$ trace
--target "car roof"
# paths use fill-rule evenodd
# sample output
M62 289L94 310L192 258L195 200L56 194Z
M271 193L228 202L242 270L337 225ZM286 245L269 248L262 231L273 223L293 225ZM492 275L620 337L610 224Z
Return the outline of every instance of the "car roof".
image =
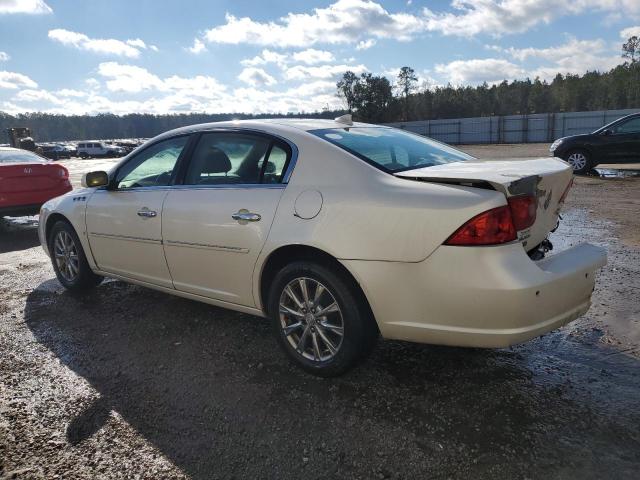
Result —
M214 129L219 128L243 128L255 130L264 130L274 134L282 133L283 137L291 128L304 131L308 131L320 129L354 127L369 127L392 128L387 126L369 124L360 122L355 122L348 124L334 120L327 119L279 118L266 119L236 120L196 124L178 128L158 135L155 140L166 138L178 134L189 133Z

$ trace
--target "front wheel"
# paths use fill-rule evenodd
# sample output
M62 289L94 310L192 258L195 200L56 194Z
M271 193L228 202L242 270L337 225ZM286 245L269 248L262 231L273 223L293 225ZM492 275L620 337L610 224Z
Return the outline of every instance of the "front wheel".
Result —
M320 264L300 260L284 267L276 276L273 282L269 297L269 310L274 331L281 346L291 361L308 372L323 377L330 377L340 375L350 369L369 354L375 345L378 335L375 323L354 282Z
M584 150L571 150L565 155L564 159L572 166L574 173L579 174L586 173L592 169L594 165L593 165L590 154Z
M61 284L67 289L71 291L81 291L89 289L96 286L102 281L102 277L93 273L88 263L83 249L79 239L73 227L67 222L62 220L55 223L51 231L49 238L49 249L55 274Z

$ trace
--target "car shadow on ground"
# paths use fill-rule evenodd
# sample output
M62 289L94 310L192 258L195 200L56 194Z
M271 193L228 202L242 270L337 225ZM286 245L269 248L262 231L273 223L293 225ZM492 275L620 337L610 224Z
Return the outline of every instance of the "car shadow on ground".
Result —
M68 443L77 446L104 427L112 412L118 412L129 424L191 478L317 478L546 477L633 477L640 462L640 381L638 360L598 344L598 330L576 336L562 330L514 349L483 350L434 347L398 342L382 342L369 360L340 379L315 379L288 364L279 350L266 321L111 280L81 297L64 292L54 279L41 284L27 298L24 319L38 341L99 392L99 399L70 406L74 414L65 431Z
M5 253L24 250L31 248L40 244L37 231L38 223L37 217L19 217L15 218L9 217L0 217L0 254Z

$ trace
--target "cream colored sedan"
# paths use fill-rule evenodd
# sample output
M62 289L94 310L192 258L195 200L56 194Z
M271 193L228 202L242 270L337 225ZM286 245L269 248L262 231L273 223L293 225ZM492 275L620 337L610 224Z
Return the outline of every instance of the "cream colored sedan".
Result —
M289 358L309 372L325 376L339 375L367 356L379 337L457 346L502 347L527 340L561 326L587 312L597 269L607 262L604 250L586 243L548 257L544 255L550 246L545 237L557 226L559 211L573 179L570 166L555 157L530 160L477 160L453 148L421 136L388 127L355 123L347 116L332 120L269 120L214 123L182 128L159 135L124 158L111 172L91 172L83 180L84 187L46 203L41 210L39 234L60 282L68 289L81 290L96 286L107 276L238 311L271 318L275 334Z

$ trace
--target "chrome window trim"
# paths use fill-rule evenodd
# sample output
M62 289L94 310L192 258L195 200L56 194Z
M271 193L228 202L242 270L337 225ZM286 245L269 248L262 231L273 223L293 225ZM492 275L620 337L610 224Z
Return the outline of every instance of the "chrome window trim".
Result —
M229 184L207 185L181 185L156 186L144 187L139 187L127 189L109 190L105 187L98 188L95 193L102 192L118 194L116 193L137 192L162 191L194 190L215 189L221 189L225 190L232 189L271 189L281 190L285 188L286 184Z

